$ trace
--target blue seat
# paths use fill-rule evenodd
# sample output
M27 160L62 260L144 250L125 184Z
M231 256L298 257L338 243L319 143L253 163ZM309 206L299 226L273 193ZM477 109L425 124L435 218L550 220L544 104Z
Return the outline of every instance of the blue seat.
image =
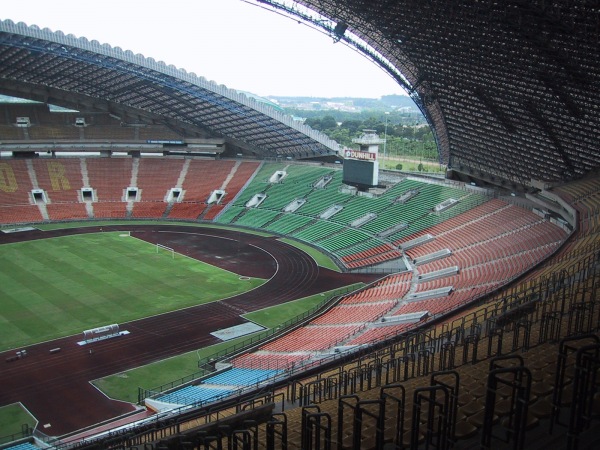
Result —
M205 379L203 383L210 384L224 385L244 387L253 385L273 377L281 371L275 370L239 368L232 368L207 379Z
M27 442L28 443L23 443L5 448L5 450L40 450L40 448L31 443Z
M231 394L233 391L232 389L207 387L200 385L195 385L193 386L188 386L156 398L156 400L167 403L171 403L175 404L184 405L201 404L215 401Z

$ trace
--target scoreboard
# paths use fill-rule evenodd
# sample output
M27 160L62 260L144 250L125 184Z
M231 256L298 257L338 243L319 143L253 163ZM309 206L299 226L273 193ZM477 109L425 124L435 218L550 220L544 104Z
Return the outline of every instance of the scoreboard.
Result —
M348 159L364 160L369 161L376 161L377 157L377 154L373 152L369 152L349 149L345 149L344 152L344 157Z
M343 183L361 188L377 187L378 183L378 174L379 170L377 158L377 153L345 149L344 154L345 158L343 168Z

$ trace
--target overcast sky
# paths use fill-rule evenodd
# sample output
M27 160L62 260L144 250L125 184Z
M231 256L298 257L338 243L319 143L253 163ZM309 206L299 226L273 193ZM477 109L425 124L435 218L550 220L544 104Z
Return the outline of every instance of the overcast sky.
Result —
M341 43L334 44L332 38L294 21L240 0L104 0L97 2L62 0L28 0L24 2L2 1L1 18L84 37L160 60L231 88L264 96L274 95L335 97L340 96L378 98L384 95L405 93L385 72L364 57Z

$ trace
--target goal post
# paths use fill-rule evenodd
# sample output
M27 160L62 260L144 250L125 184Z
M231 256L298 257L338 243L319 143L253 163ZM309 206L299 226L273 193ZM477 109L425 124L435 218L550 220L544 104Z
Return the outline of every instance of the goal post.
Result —
M172 259L174 259L175 253L174 249L170 247L157 243L156 244L156 252L157 254L161 252L167 252L171 253Z

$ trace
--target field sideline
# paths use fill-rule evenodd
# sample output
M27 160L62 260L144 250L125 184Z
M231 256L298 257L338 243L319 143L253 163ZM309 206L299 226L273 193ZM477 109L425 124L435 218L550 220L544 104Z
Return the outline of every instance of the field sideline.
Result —
M255 278L240 280L238 275L196 260L176 254L173 260L170 252L156 252L156 246L118 232L104 232L0 245L0 295L3 304L0 313L0 351L80 333L84 330L114 323L120 323L234 296L261 285L265 280Z

